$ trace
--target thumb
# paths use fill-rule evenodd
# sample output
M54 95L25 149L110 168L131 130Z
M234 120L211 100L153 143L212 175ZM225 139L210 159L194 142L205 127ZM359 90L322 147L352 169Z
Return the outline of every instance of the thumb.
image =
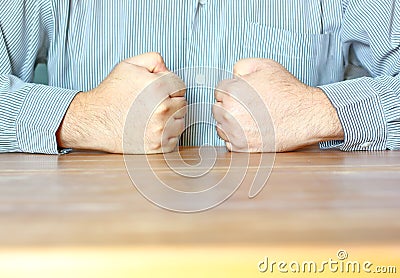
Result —
M244 76L249 74L254 73L263 69L266 67L266 62L265 64L266 59L256 58L246 58L248 59L243 59L238 61L234 66L233 70L233 74L236 76Z
M146 53L126 59L125 62L139 66L147 69L149 72L154 73L167 72L168 70L162 57L160 53L154 52L148 52L150 53Z

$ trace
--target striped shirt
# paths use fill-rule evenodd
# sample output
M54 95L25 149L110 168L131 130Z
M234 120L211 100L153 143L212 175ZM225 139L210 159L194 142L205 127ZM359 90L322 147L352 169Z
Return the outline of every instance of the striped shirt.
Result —
M152 51L161 53L168 68L176 73L186 82L188 103L193 105L186 118L189 128L183 133L181 143L185 145L223 145L215 131L211 110L214 100L213 87L222 79L231 76L233 65L242 58L257 57L274 59L285 67L304 83L313 86L320 86L336 108L345 133L345 140L321 143L322 148L339 148L343 150L371 150L400 149L400 82L398 74L400 67L400 3L396 0L248 0L83 0L58 1L54 0L0 0L0 152L12 152L57 153L56 132L69 105L77 92L95 88L109 73L115 65L125 58ZM35 66L40 62L48 63L49 85L32 84Z

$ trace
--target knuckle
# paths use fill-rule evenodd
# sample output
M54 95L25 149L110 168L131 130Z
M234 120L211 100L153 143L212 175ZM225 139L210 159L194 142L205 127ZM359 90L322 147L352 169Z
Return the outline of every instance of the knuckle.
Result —
M146 131L146 135L150 142L153 141L157 141L161 136L164 131L164 126L162 123L161 125L159 121L152 121L152 123L148 126ZM154 122L157 122L157 124L154 124ZM153 139L150 139L151 138Z
M145 148L147 151L148 152L153 152L159 150L161 147L161 140L155 140L150 137L147 136L145 142Z
M175 148L176 147L169 144L162 147L162 152L165 153L169 153L174 151Z
M214 116L214 117L218 116L219 112L219 106L218 106L215 104L213 104L212 107L212 113Z
M179 109L171 116L176 119L180 119L185 117L187 113L187 107L183 107Z
M148 57L152 57L156 62L162 62L163 60L162 56L160 52L150 52L146 54L150 56Z
M156 151L157 150L158 150L162 147L161 142L155 142L151 144L151 149Z
M236 136L234 134L230 136L229 141L234 145L236 149L247 149L248 147L247 141L243 138Z
M187 100L184 98L181 100L181 108L186 108L188 104Z
M179 135L183 133L185 129L185 123L183 120L179 125Z
M232 119L235 118L232 112L227 109L222 113L222 119L226 122L231 122Z
M218 121L223 121L221 120L225 119L224 115L226 112L220 105L214 104L212 107L212 111L214 118Z
M178 110L183 109L187 107L187 102L185 98L181 97L177 98L175 98L176 106L175 104L176 110Z
M224 79L226 80L222 80L217 84L216 89L218 90L225 91L229 91L230 87L231 89L232 79Z
M217 127L217 133L220 138L225 139L226 137L225 133L220 129L222 128Z
M156 113L159 115L164 116L170 111L170 106L165 102L167 101L162 101L164 102L160 103L156 109Z

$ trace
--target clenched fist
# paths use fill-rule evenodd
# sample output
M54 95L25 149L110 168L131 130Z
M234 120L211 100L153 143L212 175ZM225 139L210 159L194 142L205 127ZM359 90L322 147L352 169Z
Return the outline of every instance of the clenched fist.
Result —
M161 56L157 53L147 53L142 55L127 59L118 64L99 86L90 91L77 94L70 106L57 133L60 147L106 151L106 152L136 154L168 152L173 151L184 128L184 117L186 113L185 86L182 80L174 74L168 71Z
M234 67L234 79L221 81L215 92L216 102L213 107L213 113L217 123L217 131L220 137L226 141L227 148L232 151L247 152L279 152L290 151L322 141L343 139L343 131L336 111L322 90L303 84L290 73L281 65L273 60L263 59L245 59L238 62Z

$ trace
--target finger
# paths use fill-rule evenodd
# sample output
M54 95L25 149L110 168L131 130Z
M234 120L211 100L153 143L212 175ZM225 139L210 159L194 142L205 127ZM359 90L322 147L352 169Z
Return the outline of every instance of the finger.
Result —
M144 54L132 57L125 60L123 62L144 68L149 72L157 74L159 78L152 82L151 87L155 87L159 86L161 90L157 91L167 92L171 97L180 96L184 96L186 92L186 88L185 84L182 79L168 70L162 57L159 53L155 52L144 53Z
M172 88L171 93L170 91L169 95L171 98L180 97L184 97L186 92L186 86L183 80L178 76L176 74L170 73L170 78L169 83Z
M180 90L176 90L169 94L170 98L180 97L184 97L186 93L186 88L181 88Z
M175 119L171 118L165 125L161 139L162 152L165 152L172 151L178 143L180 136L184 130L185 126L185 122L184 118L179 119Z
M228 150L228 151L232 152L233 150L232 144L230 142L226 142L226 146Z
M178 137L173 137L175 138L170 138L169 140L169 144L173 146L173 149L175 149L175 147L176 147L178 143L180 138Z
M226 142L229 142L229 138L225 132L224 131L221 124L217 124L216 128L218 136L223 140Z
M167 98L157 107L156 112L157 113L161 115L165 118L182 118L185 116L187 109L187 102L185 98L183 97L175 97L173 98Z
M224 96L228 95L227 94L227 92L220 89L216 89L214 93L216 101L219 102L223 102Z
M154 107L163 100L167 98L184 97L186 92L186 87L184 82L176 75L170 72L166 73L159 73L152 77L150 83L141 92L146 102L150 104Z
M184 106L182 107L177 110L172 116L174 119L181 119L185 117L187 113L187 105ZM185 103L186 105L186 100L185 99Z
M161 73L157 73L158 79L154 80L152 85L151 83L153 91L159 92L163 92L163 95L168 94L170 98L177 97L184 97L186 92L186 86L184 82L180 77L175 74L171 72L159 72Z
M231 80L229 85L224 88L218 88L219 92L217 93L222 95L222 102L226 109L230 110L230 107L240 105L238 106L243 106L248 107L258 99L260 101L259 94L248 80L245 80L241 78L236 78L238 79Z
M214 94L216 101L221 102L223 102L224 97L229 94L230 89L232 85L235 81L231 79L225 79L227 80L222 80L216 87Z
M255 58L246 58L248 59L244 59L240 60L234 65L233 72L235 76L243 76L259 71L265 67L265 61L267 61L267 59Z
M173 152L176 148L179 141L179 137L173 137L175 138L170 138L164 141L161 148L160 152L165 153Z
M185 119L183 118L179 119L172 119L167 123L163 132L163 136L162 137L164 140L176 137L179 137L183 132L185 128Z
M226 110L223 108L222 103L223 102L217 102L213 104L212 108L212 112L213 116L217 123L221 123L224 122L225 118L224 117L224 113L226 113Z
M150 53L145 53L140 55L129 58L123 61L127 63L136 65L145 68L150 72L153 73L168 72L168 70L162 57L160 53L154 52L148 52Z

